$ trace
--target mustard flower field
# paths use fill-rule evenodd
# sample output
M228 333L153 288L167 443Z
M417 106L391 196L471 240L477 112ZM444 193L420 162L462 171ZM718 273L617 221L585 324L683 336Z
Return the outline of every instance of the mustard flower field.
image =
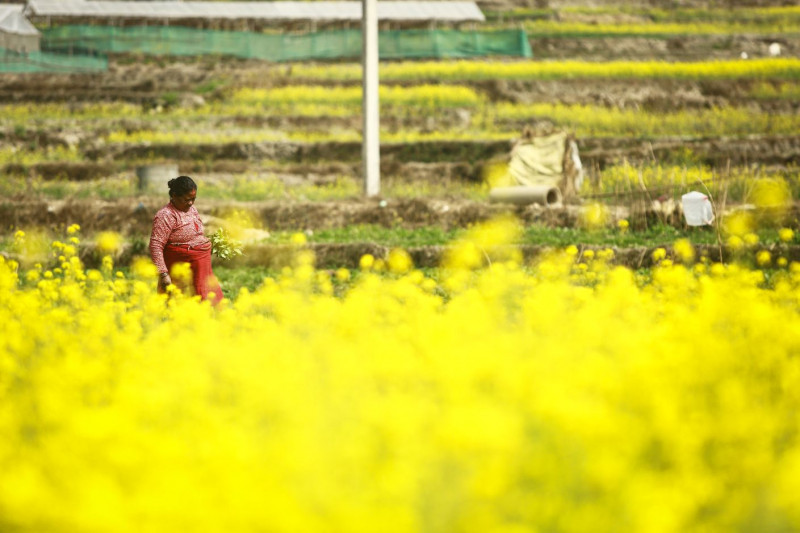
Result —
M299 244L295 263L251 293L245 289L216 308L175 291L158 296L152 266L144 258L123 274L108 256L97 270L85 269L74 253L80 235L77 227L53 245L46 260L29 265L0 257L0 531L28 532L161 531L377 532L652 532L793 531L800 528L800 448L797 413L800 408L800 265L769 256L758 263L785 265L770 272L720 264L693 257L691 246L676 246L672 260L659 250L660 265L647 274L609 265L607 254L577 257L573 246L524 265L513 247L515 226L499 221L478 227L454 244L436 277L417 271L404 251L394 250L379 273L375 257L363 256L357 280L349 272L316 270L313 256Z

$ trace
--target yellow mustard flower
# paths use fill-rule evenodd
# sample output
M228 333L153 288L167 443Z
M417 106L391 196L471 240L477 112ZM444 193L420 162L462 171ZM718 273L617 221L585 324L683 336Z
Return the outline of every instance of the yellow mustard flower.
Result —
M359 261L359 267L363 270L368 270L374 266L375 260L374 256L370 254L364 254Z

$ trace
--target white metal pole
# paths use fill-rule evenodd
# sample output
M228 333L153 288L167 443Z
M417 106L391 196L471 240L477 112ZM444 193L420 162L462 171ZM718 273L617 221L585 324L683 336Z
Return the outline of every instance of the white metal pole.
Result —
M362 104L363 126L362 154L365 185L364 191L367 197L372 197L380 194L380 146L379 123L379 78L378 74L379 62L377 0L362 0L362 39L363 43L362 56Z

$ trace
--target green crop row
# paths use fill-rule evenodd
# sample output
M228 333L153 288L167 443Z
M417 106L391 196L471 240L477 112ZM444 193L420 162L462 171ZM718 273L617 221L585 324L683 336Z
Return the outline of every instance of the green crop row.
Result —
M572 130L580 137L622 137L649 138L667 136L679 136L684 138L760 135L794 135L800 132L800 115L788 113L765 113L746 108L725 108L696 111L679 111L671 113L654 113L631 109L624 110L586 105L534 104L499 104L489 108L468 127L444 128L433 131L420 130L412 127L381 132L381 140L386 143L434 141L441 140L493 140L512 139L519 135L518 124L522 121L548 121L558 127ZM192 131L151 129L135 131L116 130L105 137L107 143L204 144L266 142L286 141L305 142L357 141L361 138L359 130L351 129L320 131L253 129L247 130L204 130L196 128Z
M567 17L574 14L583 16L602 15L612 16L622 14L651 20L656 23L671 22L714 22L720 24L741 22L768 25L774 25L788 22L795 23L800 23L800 6L785 6L761 7L709 8L678 8L669 9L647 8L631 6L598 7L568 6L559 11Z
M755 192L754 185L765 180L785 184L789 197L800 197L800 168L794 166L759 169L735 166L722 171L701 165L633 164L623 162L600 170L589 170L580 193L584 197L626 203L629 199L650 196L676 198L681 193L692 189L708 191L715 197L725 197L731 201L752 203ZM266 171L261 173L239 174L227 180L202 182L202 196L210 199L240 201L286 200L291 201L315 201L338 200L361 197L362 185L359 181L343 175L326 184L287 185L270 172ZM81 198L120 199L142 195L131 172L127 177L124 173L104 179L74 181L6 176L0 183L0 197L31 197L47 199ZM487 199L488 183L387 180L381 189L387 197L402 198L448 196L474 200Z
M667 38L679 36L726 35L771 35L800 34L800 20L784 20L779 23L769 23L765 24L732 22L722 23L712 22L661 22L639 23L611 23L601 24L585 22L568 22L548 20L525 21L522 25L531 38L552 37L634 37Z
M548 121L559 127L572 130L580 137L621 137L650 138L659 136L710 137L756 135L793 135L800 131L800 115L789 113L767 113L751 108L719 108L695 111L653 112L588 105L486 103L465 118L471 125L457 128L445 127L432 131L411 126L381 133L382 141L387 143L447 140L492 140L513 139L519 134L518 126L521 122ZM331 128L325 131L296 128L267 128L221 127L212 121L203 121L206 111L191 110L169 114L159 120L143 121L139 130L132 130L128 124L124 128L112 121L103 127L105 142L113 144L201 144L279 142L309 142L356 141L360 139L360 132L349 127ZM282 116L300 116L324 118L335 116L357 116L359 107L355 106L348 108L335 103L312 103L295 109L290 106L280 108L249 106L250 116ZM76 149L54 148L43 150L26 150L7 147L0 149L0 165L10 163L31 164L42 160L63 161L80 161L80 154ZM176 122L165 118L193 119L193 128L176 127ZM225 105L216 106L215 118L238 115L225 115Z
M537 224L525 226L512 244L549 246L561 248L571 245L619 247L645 246L650 247L670 244L680 239L690 238L694 244L716 244L719 237L713 227L692 228L679 228L657 223L636 231L623 224L611 225L602 229L589 229L582 227L553 227ZM470 229L446 229L436 226L409 228L363 224L316 230L304 230L302 242L313 244L341 244L372 243L388 247L410 248L448 245L468 233ZM785 229L783 235L778 227L760 227L752 230L754 244L775 245L779 243L796 244L800 241L800 235L793 231L787 243ZM295 243L301 228L291 230L270 232L270 237L250 244L250 246ZM0 251L13 251L14 240L12 235L0 237ZM137 249L147 250L146 235L127 239ZM47 239L47 234L38 234L39 239ZM97 236L87 235L90 240ZM725 237L729 232L723 231Z
M361 135L360 131L345 129L322 132L302 130L280 130L258 129L242 131L161 131L157 130L117 131L110 133L104 140L110 144L167 144L217 144L240 143L282 142L313 143L336 142L353 142L360 141ZM414 129L406 129L395 131L382 131L381 141L387 143L408 143L442 141L504 140L513 138L517 133L493 128L483 129L448 129L433 131L422 131Z
M501 103L495 107L493 116L499 123L515 120L549 120L560 127L574 130L577 135L586 137L621 136L641 137L664 136L704 137L735 136L761 134L790 135L800 132L800 116L793 114L779 114L765 113L748 108L721 108L705 110L683 110L666 113L656 113L633 109L621 109L587 105L533 104L522 105Z
M687 8L663 9L634 6L595 7L577 6L567 6L559 9L520 8L500 11L484 11L489 22L504 21L509 22L525 20L570 20L577 17L617 17L621 15L637 19L643 24L650 22L654 24L681 23L690 24L707 22L722 26L734 24L745 24L754 25L765 29L786 24L800 24L800 6L764 7L737 7L733 9L710 8L698 9Z
M363 184L355 180L340 176L327 184L309 184L287 185L271 174L261 175L237 175L225 182L201 181L202 197L207 199L245 202L277 200L290 201L332 201L358 198L362 196ZM112 200L147 196L148 193L139 191L134 175L130 174L101 179L77 181L58 179L26 178L7 176L0 180L0 198L74 199L95 199ZM452 197L475 200L486 199L486 186L479 183L453 183L388 181L382 184L382 193L388 197L397 198L432 197Z
M800 58L770 58L764 59L686 62L672 63L661 61L625 61L591 62L574 60L494 62L475 60L437 62L405 62L383 63L380 67L381 80L411 81L422 82L428 81L441 82L487 80L559 80L582 79L681 79L694 80L737 79L780 79L793 80L800 79ZM361 65L353 63L344 64L302 64L292 64L291 77L304 80L358 81L361 77Z
M261 103L267 105L290 106L305 104L335 103L339 105L361 105L362 97L361 87L329 87L318 85L293 85L270 89L247 88L236 91L231 98L232 102L248 104ZM388 106L411 106L429 108L454 107L472 107L481 103L481 98L475 90L468 87L448 85L423 85L410 87L394 86L379 86L379 95L381 103Z
M77 123L104 126L120 120L136 120L155 123L174 120L206 120L210 118L271 116L351 117L361 113L361 88L357 86L341 87L328 87L321 85L290 85L272 89L242 88L232 93L227 100L214 101L198 107L169 107L158 111L129 103L88 103L80 104L34 103L0 105L0 126L7 128L7 136L26 136L40 127L55 124L71 126ZM569 106L543 103L532 105L503 103L496 106L485 94L473 87L446 84L436 85L426 84L412 87L392 86L381 87L380 102L387 115L430 116L431 111L457 109L490 112L496 107L501 115L511 117L528 117L542 114L545 109L557 114L560 110L571 115L577 110L590 109L594 114L603 108L584 106ZM792 100L800 98L800 85L795 81L773 81L754 81L746 93L751 99L766 100ZM733 109L732 114L756 115L758 111L747 109ZM627 115L626 111L608 110L614 120ZM710 110L706 114L716 114L719 110Z
M795 115L760 111L749 106L710 109L699 112L653 112L588 105L568 105L549 103L526 104L494 103L475 90L467 87L442 85L437 92L438 99L408 97L403 104L391 99L380 100L385 116L398 116L421 119L454 109L465 109L471 112L470 118L491 119L497 122L544 118L593 131L626 132L664 131L672 134L701 132L705 135L710 123L719 134L736 134L751 125L752 133L765 132L779 133L796 127ZM326 90L320 86L301 86L296 101L291 100L295 86L291 86L274 93L270 90L248 90L235 93L230 101L210 103L199 108L175 108L152 114L144 113L140 107L132 104L69 106L58 104L16 104L0 106L0 125L6 128L6 137L27 137L37 130L50 127L58 128L79 126L84 129L114 130L118 122L125 121L124 128L132 137L131 120L139 121L144 128L171 130L180 129L180 123L188 120L196 123L236 117L295 117L346 118L359 116L361 107L359 88L330 89L327 99L314 94ZM750 89L751 98L759 100L792 100L800 98L800 86L796 83L776 83L760 82ZM276 133L271 137L282 137ZM649 122L654 123L643 128Z

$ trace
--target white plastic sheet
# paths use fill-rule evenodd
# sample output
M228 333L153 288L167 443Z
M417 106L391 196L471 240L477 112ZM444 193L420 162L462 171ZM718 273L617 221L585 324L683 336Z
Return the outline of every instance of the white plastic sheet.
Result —
M686 222L689 226L697 226L708 225L712 223L714 219L713 207L707 195L696 191L693 191L682 195L682 203L683 211Z

